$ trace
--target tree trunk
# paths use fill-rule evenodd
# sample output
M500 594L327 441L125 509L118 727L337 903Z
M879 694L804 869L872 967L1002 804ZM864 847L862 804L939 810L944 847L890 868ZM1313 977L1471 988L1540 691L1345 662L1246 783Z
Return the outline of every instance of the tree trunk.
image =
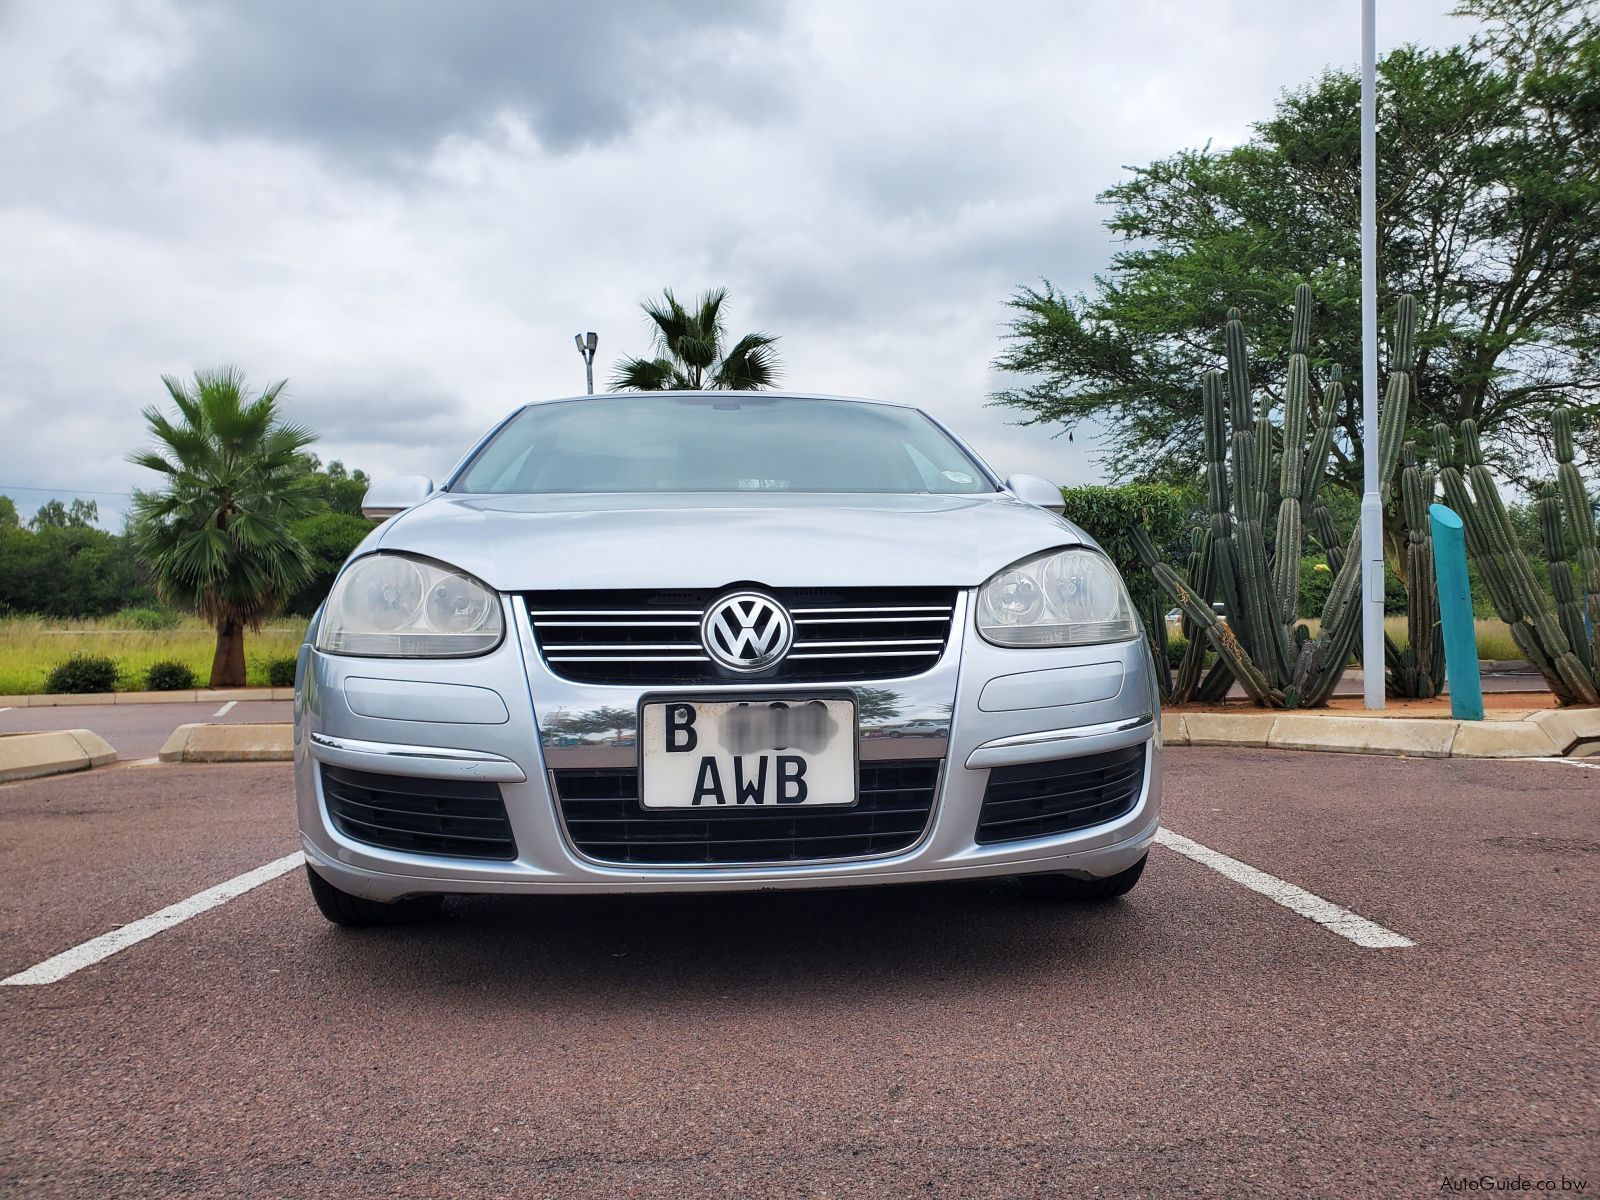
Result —
M209 683L210 688L231 688L244 687L246 683L246 672L244 650L244 630L242 622L229 619L220 619L217 624L217 635L216 648Z

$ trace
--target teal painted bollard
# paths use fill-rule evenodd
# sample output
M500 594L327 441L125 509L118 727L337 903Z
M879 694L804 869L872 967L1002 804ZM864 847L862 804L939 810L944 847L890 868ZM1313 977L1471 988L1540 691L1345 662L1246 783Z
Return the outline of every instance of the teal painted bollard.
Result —
M1483 720L1484 712L1463 523L1460 516L1444 505L1434 504L1429 508L1434 561L1452 716L1464 720Z

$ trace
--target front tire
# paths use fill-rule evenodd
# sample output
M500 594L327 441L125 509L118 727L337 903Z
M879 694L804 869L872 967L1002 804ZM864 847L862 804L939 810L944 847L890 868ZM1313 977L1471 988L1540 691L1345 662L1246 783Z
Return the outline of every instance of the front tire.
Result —
M1116 874L1101 878L1083 878L1062 873L1044 873L1019 876L1019 882L1025 895L1037 900L1083 902L1106 902L1128 893L1137 883L1142 875L1147 859L1147 854L1128 868Z
M328 921L344 927L373 927L409 924L437 914L442 904L442 897L435 895L413 897L387 903L375 901L343 891L327 881L307 863L306 870L311 893L319 910Z

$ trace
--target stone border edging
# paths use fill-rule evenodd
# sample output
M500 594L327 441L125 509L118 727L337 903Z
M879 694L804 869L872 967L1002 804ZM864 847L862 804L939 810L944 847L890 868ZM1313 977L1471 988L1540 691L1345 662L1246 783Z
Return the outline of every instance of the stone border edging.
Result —
M0 782L9 782L85 770L117 761L117 752L102 738L88 729L28 732L0 735Z
M1227 746L1441 758L1535 758L1563 756L1585 743L1600 741L1600 708L1545 710L1522 720L1470 722L1436 718L1370 717L1287 712L1211 713L1163 713L1161 734L1166 745ZM159 753L161 763L279 762L293 760L292 726L284 723L195 723L178 726Z
M230 724L192 723L179 726L170 736L159 752L159 761L166 763L290 762L293 757L292 726L286 723Z
M240 689L188 689L172 691L63 694L39 694L0 696L0 708L58 707L65 706L127 704L215 703L219 705L229 702L294 700L294 688L253 687Z
M1565 756L1582 743L1600 739L1600 708L1544 710L1521 720L1462 721L1436 718L1374 717L1284 712L1221 713L1171 712L1162 715L1163 739L1168 745L1231 746L1424 757L1527 758Z

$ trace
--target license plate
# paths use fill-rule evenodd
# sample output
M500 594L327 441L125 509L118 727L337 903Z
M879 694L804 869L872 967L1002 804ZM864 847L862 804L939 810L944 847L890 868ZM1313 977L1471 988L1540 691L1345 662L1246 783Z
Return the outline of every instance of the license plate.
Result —
M730 702L696 701L648 702L641 706L640 799L642 807L684 809L847 806L857 801L856 711L853 699L798 699Z

